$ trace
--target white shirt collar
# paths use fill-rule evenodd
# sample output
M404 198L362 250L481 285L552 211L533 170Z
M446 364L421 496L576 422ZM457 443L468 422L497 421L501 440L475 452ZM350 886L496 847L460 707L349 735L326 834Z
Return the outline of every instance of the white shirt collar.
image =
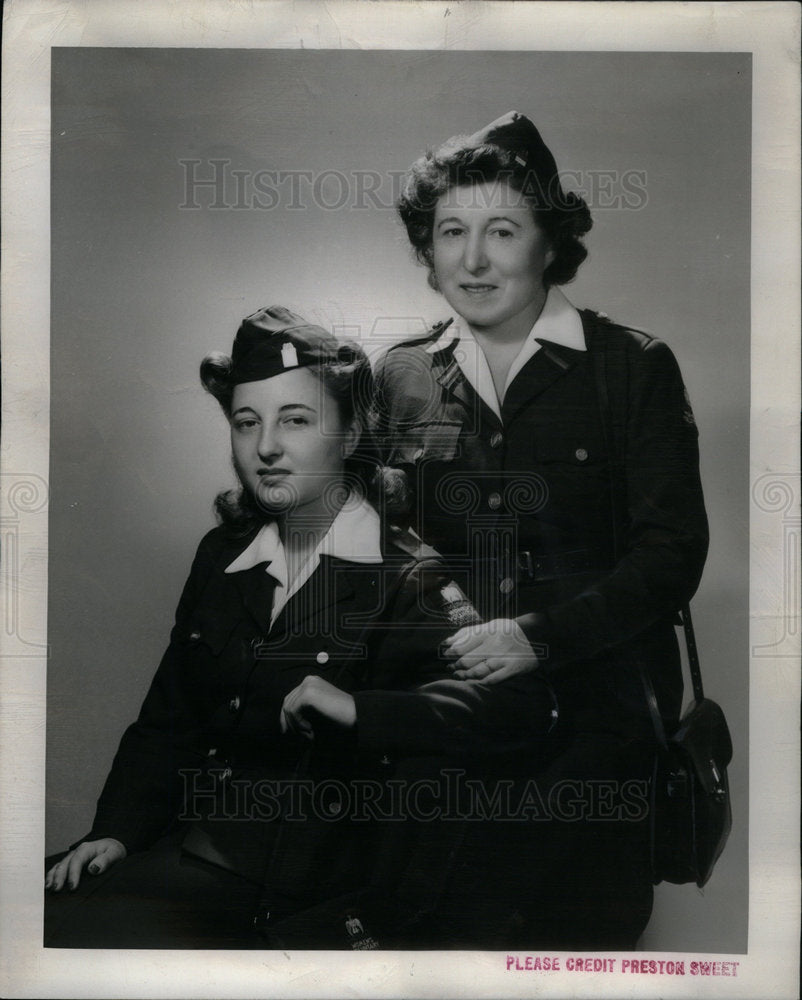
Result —
M552 286L549 290L542 310L511 366L504 387L505 395L513 380L523 367L540 348L537 339L542 339L578 351L586 351L581 317L576 309L557 286ZM454 355L466 378L489 407L500 417L501 407L484 352L463 320L459 325L455 324L449 327L436 342L426 349L431 353L449 346L456 338L460 343Z
M382 563L380 518L374 508L367 501L352 493L288 589L287 565L284 548L275 521L264 525L253 540L233 562L225 569L225 573L234 573L250 569L264 562L268 564L265 571L276 580L271 625L289 599L306 583L318 566L321 554L360 564L377 564Z

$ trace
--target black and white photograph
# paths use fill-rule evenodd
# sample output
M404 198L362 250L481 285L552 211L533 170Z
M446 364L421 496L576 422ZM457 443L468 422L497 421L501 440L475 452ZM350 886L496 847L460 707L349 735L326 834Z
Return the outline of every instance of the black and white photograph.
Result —
M34 46L46 72L28 98L17 87L4 138L4 682L4 829L3 966L10 996L659 996L793 996L798 978L798 502L798 223L798 154L792 154L798 72L777 39L800 31L798 9L770 3L760 31L746 4L257 3L245 8L221 2L202 4L9 4L5 50ZM24 132L25 109L34 109L47 155Z

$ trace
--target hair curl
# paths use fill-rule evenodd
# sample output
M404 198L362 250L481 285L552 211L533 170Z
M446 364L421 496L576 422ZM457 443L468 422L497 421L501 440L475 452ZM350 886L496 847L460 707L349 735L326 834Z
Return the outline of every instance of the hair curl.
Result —
M360 346L352 342L340 342L330 357L306 369L320 380L327 393L336 404L343 426L356 424L361 432L354 452L344 460L344 482L376 506L382 505L387 492L384 486L384 473L379 456L379 450L369 427L370 411L375 389L370 362ZM237 535L244 535L272 518L243 485L220 492L214 502L214 510L219 521ZM230 357L220 352L211 352L200 363L200 377L202 385L217 400L226 416L230 419L235 385L232 379L232 363Z
M435 152L429 151L412 164L405 176L401 194L396 206L418 261L427 267L429 284L438 291L433 259L433 235L435 208L438 200L453 187L505 181L515 190L524 194L532 209L534 219L543 231L555 257L544 271L543 280L545 288L570 282L588 253L581 239L592 227L591 213L585 201L579 195L563 192L558 175L547 179L519 165L513 152L491 144L474 147L466 145L467 137L458 136L451 140Z

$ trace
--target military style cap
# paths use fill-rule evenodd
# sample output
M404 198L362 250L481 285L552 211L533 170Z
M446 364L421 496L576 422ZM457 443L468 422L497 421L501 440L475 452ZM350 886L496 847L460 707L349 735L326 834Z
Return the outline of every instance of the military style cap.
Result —
M295 368L319 365L337 359L339 346L335 337L321 327L314 325L282 306L270 306L259 310L242 321L235 338L232 351L231 383L236 384L267 379Z
M514 153L516 161L521 167L531 169L540 175L553 176L558 172L554 158L533 122L526 116L516 111L510 111L469 137L468 144L472 146L491 144Z
M516 111L510 111L463 141L465 148L474 148L484 145L493 145L513 154L516 167L530 176L530 183L533 177L547 203L563 204L565 197L560 181L555 159L532 121L526 116Z

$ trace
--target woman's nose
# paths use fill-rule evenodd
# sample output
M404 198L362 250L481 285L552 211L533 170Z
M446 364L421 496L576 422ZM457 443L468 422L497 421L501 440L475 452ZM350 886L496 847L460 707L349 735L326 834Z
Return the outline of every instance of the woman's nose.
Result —
M264 461L280 455L282 451L279 434L277 432L276 428L265 425L262 428L258 441L257 446L259 457Z
M466 270L471 273L479 273L488 267L488 260L484 240L480 233L469 237L465 243L463 257L463 265Z

